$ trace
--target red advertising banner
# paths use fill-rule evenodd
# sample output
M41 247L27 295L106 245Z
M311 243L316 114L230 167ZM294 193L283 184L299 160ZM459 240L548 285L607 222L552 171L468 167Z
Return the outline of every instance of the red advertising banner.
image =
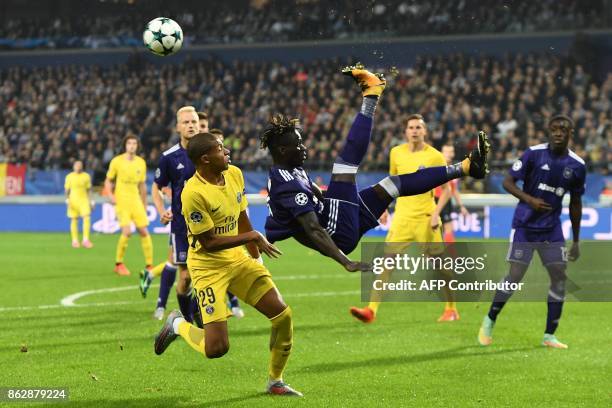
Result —
M8 164L6 166L4 184L4 189L5 195L9 196L16 195L21 195L25 194L25 183L27 164L20 165Z

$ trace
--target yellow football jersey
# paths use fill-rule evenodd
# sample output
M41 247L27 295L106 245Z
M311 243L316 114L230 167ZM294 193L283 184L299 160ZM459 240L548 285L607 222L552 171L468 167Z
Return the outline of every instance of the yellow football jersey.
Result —
M137 155L131 160L127 159L127 154L124 153L113 158L110 163L106 178L114 180L115 186L114 192L118 205L136 199L140 200L140 193L138 185L146 181L146 161Z
M228 170L224 171L225 185L221 186L210 184L196 172L186 183L181 195L182 212L188 226L188 241L190 245L188 256L189 268L220 269L232 263L243 261L247 256L242 246L213 252L206 251L195 237L195 236L214 228L214 234L221 236L236 236L238 232L238 218L240 213L246 209L248 204L244 193L245 187L242 171L237 167L229 165Z
M423 168L442 166L446 166L446 162L442 154L430 145L426 144L423 150L415 152L411 151L410 145L407 143L391 148L390 157L390 175L395 175L413 173ZM434 191L431 190L425 193L417 195L397 198L394 217L399 219L406 218L418 218L431 215L435 209L436 205L434 199Z
M65 190L70 190L68 199L72 202L88 202L88 190L92 187L91 183L91 179L88 173L84 172L77 173L75 172L70 172L66 177L64 186Z

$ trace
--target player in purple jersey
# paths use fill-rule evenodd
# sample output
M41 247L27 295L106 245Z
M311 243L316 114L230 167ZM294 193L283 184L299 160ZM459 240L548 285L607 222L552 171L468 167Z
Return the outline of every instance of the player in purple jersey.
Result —
M349 259L346 254L354 250L363 234L378 225L378 219L396 197L423 193L452 179L469 175L476 178L484 178L487 172L487 156L489 145L485 132L479 132L478 146L463 162L444 167L435 167L422 169L414 173L387 177L375 185L358 191L355 179L358 168L366 153L370 140L374 113L379 99L386 85L384 77L380 74L374 74L357 65L343 69L344 74L352 77L361 86L363 97L362 106L353 123L344 146L334 164L330 184L324 196L302 167L307 155L307 148L303 146L298 119L289 120L281 115L275 116L261 138L262 148L268 148L273 158L273 166L270 170L268 185L270 213L265 224L267 238L273 242L293 237L301 243L337 261L348 271L369 271L369 265Z
M547 299L548 309L544 338L541 345L565 350L568 346L557 340L554 334L559 324L565 295L566 271L567 260L573 261L579 258L579 244L580 222L582 215L582 204L581 197L584 193L586 172L584 161L567 147L574 130L574 122L566 115L556 115L548 122L549 142L531 147L514 163L503 183L505 189L520 200L516 208L512 224L511 244L508 255L510 266L509 274L503 278L503 282L517 283L521 281L532 259L534 250L538 251L541 260L548 272L551 280ZM484 318L478 336L479 343L486 346L492 344L492 331L499 313L512 294L511 291L497 290L488 314ZM568 254L566 247L560 221L563 198L566 192L570 193L569 211L572 228L573 242ZM518 179L523 181L522 189L515 184Z

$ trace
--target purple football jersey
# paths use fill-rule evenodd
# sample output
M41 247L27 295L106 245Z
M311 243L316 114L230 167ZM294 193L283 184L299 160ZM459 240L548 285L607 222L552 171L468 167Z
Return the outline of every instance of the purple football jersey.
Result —
M520 201L515 210L512 224L512 228L524 228L540 230L551 230L559 224L563 198L566 192L574 195L583 196L585 189L586 166L584 162L580 157L570 150L565 154L558 156L549 149L548 142L530 147L513 165L509 173L514 179L523 181L523 191L532 196L542 199L552 206L553 210L545 212L539 212L532 209L526 202Z

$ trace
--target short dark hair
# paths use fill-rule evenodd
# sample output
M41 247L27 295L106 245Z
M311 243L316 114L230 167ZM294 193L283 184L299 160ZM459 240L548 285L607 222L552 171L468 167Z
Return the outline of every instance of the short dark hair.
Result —
M135 135L131 133L128 133L122 140L122 147L125 152L126 148L126 145L127 141L132 139L137 141L137 152L140 148L140 142L139 138Z
M567 121L570 125L570 129L574 129L575 126L573 121L569 116L562 114L555 114L548 122L548 127L550 127L554 121Z
M263 149L267 148L271 150L280 145L284 145L283 136L289 134L295 134L296 131L301 131L301 126L298 118L289 118L281 114L274 114L269 121L269 125L260 137L260 147Z
M197 162L201 156L207 153L210 149L218 144L218 136L214 135L210 133L198 133L191 138L188 142L187 147L187 155L194 165L197 165Z
M222 130L218 128L211 128L213 129L209 129L209 133L211 133L211 134L223 137L224 135Z
M200 120L208 120L208 114L204 112L200 111L197 112L198 118Z

